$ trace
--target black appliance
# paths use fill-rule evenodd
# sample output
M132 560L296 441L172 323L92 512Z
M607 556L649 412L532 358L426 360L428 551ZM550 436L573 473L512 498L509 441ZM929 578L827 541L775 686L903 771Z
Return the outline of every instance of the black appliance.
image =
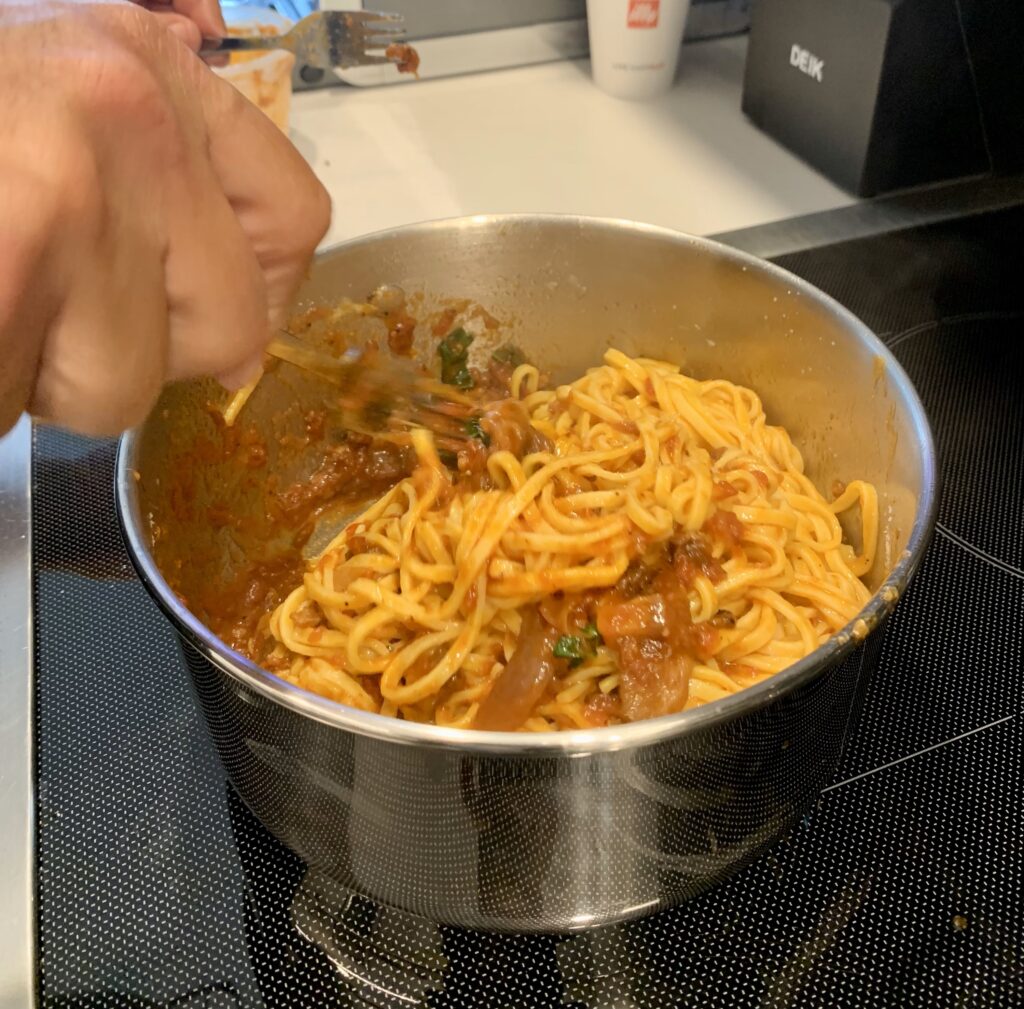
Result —
M1017 170L1024 162L1024 6L1014 3L991 4L978 0L758 0L754 3L743 93L743 109L753 122L836 182L858 195L866 196L942 180Z

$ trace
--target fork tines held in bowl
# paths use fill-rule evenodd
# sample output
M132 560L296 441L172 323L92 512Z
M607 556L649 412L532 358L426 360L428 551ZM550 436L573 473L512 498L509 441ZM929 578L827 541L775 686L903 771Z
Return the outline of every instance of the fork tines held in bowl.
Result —
M434 432L446 447L467 441L470 436L466 424L475 414L476 405L457 389L429 377L412 361L377 352L375 348L351 349L336 357L310 347L283 330L266 347L269 354L315 375L338 388L337 406L347 426L363 433L375 434L425 428Z

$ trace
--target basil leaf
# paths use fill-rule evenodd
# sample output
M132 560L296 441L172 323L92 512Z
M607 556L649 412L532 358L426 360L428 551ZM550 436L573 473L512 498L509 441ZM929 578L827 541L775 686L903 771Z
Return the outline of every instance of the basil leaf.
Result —
M465 432L471 437L481 441L485 447L489 447L491 443L490 435L482 428L480 418L474 417L465 422Z
M475 338L460 326L447 335L438 346L438 354L441 359L441 380L446 384L453 385L461 389L471 388L474 383L468 368L468 349Z
M563 635L558 638L553 650L554 656L560 658L569 660L570 666L574 667L580 664L585 658L584 646L581 638L574 635Z

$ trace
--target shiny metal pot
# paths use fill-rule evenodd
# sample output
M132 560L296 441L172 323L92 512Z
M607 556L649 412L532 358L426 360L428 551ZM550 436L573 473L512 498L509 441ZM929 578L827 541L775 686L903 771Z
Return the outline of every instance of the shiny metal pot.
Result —
M362 297L382 283L425 295L417 310L424 314L448 295L474 299L504 323L503 332L560 381L598 362L606 346L680 362L696 377L721 376L759 391L771 421L788 427L819 487L857 476L880 487L883 545L871 582L876 591L858 619L814 654L756 687L685 713L621 727L543 735L467 732L413 724L364 713L300 691L257 667L223 644L179 600L163 576L172 565L178 587L225 578L238 562L239 544L198 507L172 507L168 487L184 465L197 502L228 489L238 514L257 513L262 497L251 479L185 452L212 424L204 407L212 389L199 383L170 388L144 428L123 438L118 463L118 501L125 537L140 575L177 630L211 736L236 789L267 828L305 859L361 895L443 922L488 929L565 931L635 917L683 901L741 869L792 826L833 776L878 649L878 627L896 603L923 553L934 521L937 464L926 416L906 375L877 338L840 306L793 275L714 243L632 223L549 216L472 217L399 229L348 242L319 256L300 301L314 303ZM247 422L270 424L274 409L301 392L301 379L284 366L266 378L246 409ZM292 476L315 465L301 451L272 451L268 465Z

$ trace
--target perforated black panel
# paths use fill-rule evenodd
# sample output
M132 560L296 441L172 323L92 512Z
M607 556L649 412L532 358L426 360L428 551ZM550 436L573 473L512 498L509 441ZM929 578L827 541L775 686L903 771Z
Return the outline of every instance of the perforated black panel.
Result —
M782 264L836 295L883 333L921 391L939 443L945 485L938 536L916 580L888 627L879 664L836 780L789 838L732 880L680 908L640 922L569 936L496 936L445 928L347 896L276 843L238 801L205 740L172 632L132 575L118 539L112 504L112 451L51 431L36 432L34 501L37 625L39 970L44 1006L302 1009L366 1006L447 1009L667 1009L671 1007L1007 1007L1024 1005L1024 731L1024 632L1024 297L1018 267L1024 212L1011 212L789 256Z

